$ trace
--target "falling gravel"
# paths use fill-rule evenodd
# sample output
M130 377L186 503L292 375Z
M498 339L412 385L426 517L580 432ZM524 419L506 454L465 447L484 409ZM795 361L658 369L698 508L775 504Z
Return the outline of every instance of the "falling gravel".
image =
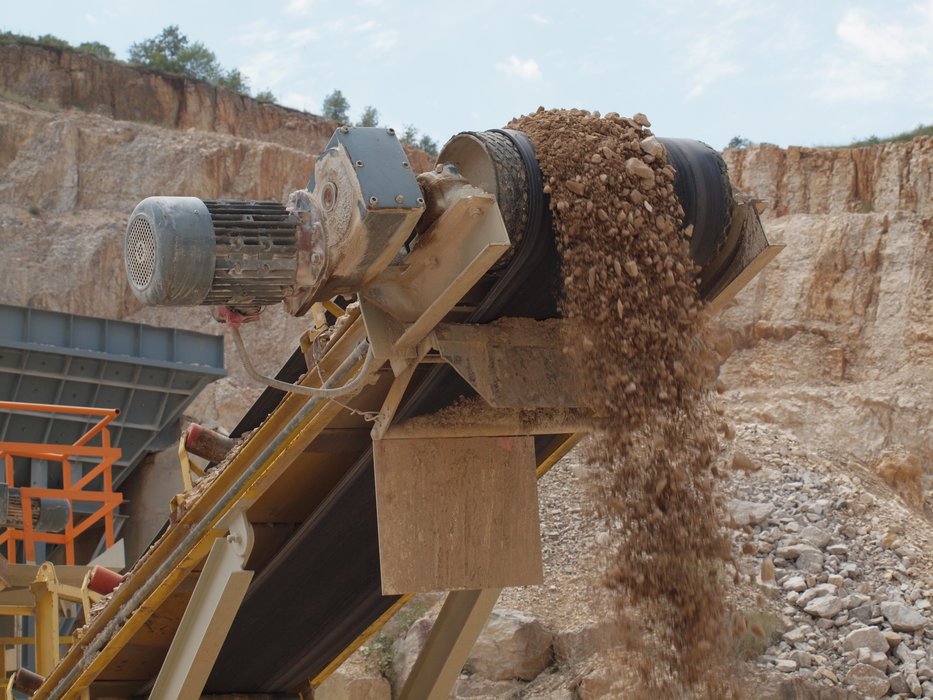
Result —
M714 463L718 450L710 397L717 366L705 339L705 319L695 286L696 269L689 256L690 228L682 229L683 210L673 191L674 172L643 114L631 119L577 110L540 110L510 123L532 139L546 183L564 278L561 308L564 317L578 321L565 339L565 350L580 368L595 411L606 418L606 428L594 439L589 455L600 514L613 536L604 579L639 664L644 692L657 691L667 696L735 696L729 663L730 635L723 585L729 545L721 524Z

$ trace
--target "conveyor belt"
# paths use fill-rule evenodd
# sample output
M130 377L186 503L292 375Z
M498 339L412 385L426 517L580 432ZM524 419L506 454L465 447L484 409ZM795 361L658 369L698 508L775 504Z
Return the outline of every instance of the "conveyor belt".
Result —
M381 594L371 448L366 451L331 496L321 505L254 582L222 650L208 684L209 692L273 692L293 689L307 678L316 678L398 600ZM557 315L557 288L559 265L547 203L541 196L527 203L526 228L508 266L494 279L485 281L487 292L467 316L465 322L485 323L506 315L545 319ZM397 420L436 411L463 396L473 396L474 392L450 367L439 365L420 368L398 413ZM528 167L528 178L540 178L532 146L522 135L501 132L514 139ZM552 436L536 437L537 463L542 464L565 440ZM711 248L718 247L722 232L708 221L695 238ZM264 402L272 402L275 396L267 392L251 411L253 422L263 416ZM707 197L716 200L721 218L723 193L716 190ZM711 205L692 202L690 218ZM299 372L304 370L295 357L290 362ZM528 189L540 193L539 182Z
M306 679L315 678L398 600L396 596L381 596L372 455L370 447L331 495L315 512L251 585L208 682L208 692L274 692L292 689ZM467 318L467 322L487 322L503 316L553 317L556 313L557 258L547 205L542 198L529 204L529 214L520 246L505 270L484 285L490 290ZM471 388L448 366L432 366L420 372L398 414L399 419L436 410L462 396L475 395ZM247 416L260 421L266 405L276 398L267 390ZM539 464L560 444L545 436L539 439ZM525 153L539 178L532 150ZM236 430L247 430L255 426L246 421ZM550 280L551 287L540 285L539 280ZM304 367L294 364L296 372Z

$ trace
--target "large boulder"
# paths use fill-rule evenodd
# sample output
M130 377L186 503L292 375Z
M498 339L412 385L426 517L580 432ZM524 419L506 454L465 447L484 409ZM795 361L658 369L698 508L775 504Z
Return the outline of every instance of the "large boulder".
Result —
M405 634L397 639L392 646L392 668L393 684L397 692L402 688L421 651L426 643L434 621L432 617L422 617L414 622Z
M737 526L742 527L749 525L755 525L765 521L775 508L774 504L768 503L757 503L733 499L728 504L728 515L734 521Z
M360 676L355 672L351 674L338 669L314 691L314 700L392 700L392 690L390 684L384 677L373 675Z
M550 664L553 654L552 646L553 636L537 619L517 611L507 610L493 610L465 665L476 682L480 679L494 681L520 680L527 681L534 678ZM418 657L428 640L434 621L433 617L421 617L392 645L392 664L394 685L397 691L402 687Z
M588 658L594 654L604 651L617 646L623 641L621 627L616 623L610 620L605 622L580 624L555 633L554 642L554 658L561 667L573 665Z
M515 610L494 610L475 645L466 666L475 674L491 680L507 680L511 679L532 680L551 663L553 635L535 618Z
M890 684L887 675L876 667L863 663L858 663L847 674L845 680L860 693L869 698L876 698L884 696L888 692Z
M843 640L843 645L846 650L855 651L861 648L865 648L871 651L887 653L890 646L886 637L878 627L874 626L871 626L857 629L849 633Z

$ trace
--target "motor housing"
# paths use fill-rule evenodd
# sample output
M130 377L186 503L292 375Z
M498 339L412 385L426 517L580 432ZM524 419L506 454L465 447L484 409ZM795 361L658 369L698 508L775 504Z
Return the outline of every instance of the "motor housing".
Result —
M393 130L381 128L340 127L318 160L308 188L292 193L286 205L268 201L201 200L195 197L149 197L136 206L128 224L124 247L125 271L134 294L147 305L209 305L229 310L242 317L253 316L264 307L284 301L289 314L302 315L315 303L342 293L355 293L380 273L399 252L426 205L407 158ZM218 316L230 318L226 311Z
M137 205L130 219L125 242L125 260L128 279L137 297L149 305L226 305L239 309L248 310L280 302L294 288L297 271L296 217L277 202L251 201L202 200L194 197L149 197Z

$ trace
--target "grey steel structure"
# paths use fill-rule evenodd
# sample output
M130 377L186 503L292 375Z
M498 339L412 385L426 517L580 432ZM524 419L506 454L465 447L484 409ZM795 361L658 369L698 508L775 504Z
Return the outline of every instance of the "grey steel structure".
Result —
M123 451L112 472L115 489L123 482L148 451L165 448L174 436L167 434L186 406L209 383L225 375L223 336L0 304L0 400L65 405L120 408L120 414L111 427L111 442ZM83 417L23 415L0 411L0 441L19 442L73 443L90 426ZM28 464L17 465L17 481L30 479ZM48 474L48 487L56 488L60 475Z

